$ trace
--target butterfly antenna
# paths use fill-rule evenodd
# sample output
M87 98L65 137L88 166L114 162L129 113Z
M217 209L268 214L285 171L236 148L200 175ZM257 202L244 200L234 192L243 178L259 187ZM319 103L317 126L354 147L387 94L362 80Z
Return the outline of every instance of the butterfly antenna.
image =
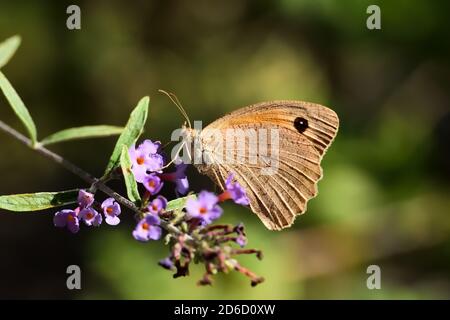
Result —
M179 100L175 94L171 93L170 92L171 97L175 100L176 103L179 107L182 112L183 112L186 119L188 123L190 129L191 127L191 125L190 120L187 114L187 113Z
M166 143L160 148L164 149L171 144L175 142L176 141L170 141Z
M185 110L182 105L178 99L175 94L167 92L167 91L160 89L158 91L168 96L169 99L176 105L180 112L186 120L188 124L189 128L192 128L190 120Z
M177 158L179 154L180 150L181 151L185 144L185 142L183 142L179 148L176 153L176 157L175 157L169 162L165 165L159 169L158 168L158 172L159 170L163 170L170 166ZM189 155L190 157L190 152Z

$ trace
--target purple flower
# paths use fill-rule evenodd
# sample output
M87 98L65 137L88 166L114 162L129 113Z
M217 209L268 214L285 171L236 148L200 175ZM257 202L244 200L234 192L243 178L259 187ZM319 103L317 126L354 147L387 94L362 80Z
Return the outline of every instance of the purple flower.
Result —
M78 203L81 209L89 207L93 204L94 200L94 195L84 190L80 190L78 194Z
M160 174L160 178L165 181L170 181L175 183L176 185L176 192L179 194L183 195L187 193L189 186L188 180L185 171L188 165L184 163L180 162L182 163L176 164L176 168L175 172L170 173L166 173Z
M129 152L130 158L132 162L132 171L135 177L136 181L142 183L147 176L149 172L155 172L160 170L164 164L163 156L157 153L160 147L160 142L153 142L150 140L144 140L136 149L134 144L129 148Z
M243 235L238 235L235 240L237 244L241 247L245 247L245 246L247 243L247 238Z
M164 159L162 155L160 154L153 154L149 156L150 160L147 165L147 170L151 172L162 172L161 169L164 165Z
M176 180L176 192L177 192L181 195L185 195L187 192L189 188L189 183L187 177L184 178Z
M163 259L158 262L159 265L164 268L170 270L174 267L174 264L172 260L168 257L167 257Z
M189 198L186 203L187 216L190 218L194 218L199 219L206 224L208 224L220 217L222 213L222 209L217 205L218 201L218 197L214 194L206 191L201 191L198 196L197 199Z
M152 142L151 140L147 139L146 138L139 146L139 148L150 155L157 154L161 146L161 143L158 141Z
M244 205L249 205L249 200L244 189L242 187L237 181L233 181L234 177L233 173L230 173L226 181L225 182L225 190L219 197L219 201L222 202L226 200L231 199L237 204Z
M163 196L159 196L154 199L151 202L148 206L148 208L149 212L153 214L157 214L159 213L166 208L167 204L167 200Z
M85 208L81 210L79 214L79 218L84 221L87 226L99 226L102 222L102 216L95 210L91 207L87 208Z
M157 194L161 189L163 185L163 183L159 177L155 174L151 174L146 176L143 182L143 184L152 196L153 195Z
M161 228L159 226L160 220L158 216L152 214L148 214L142 219L138 223L135 229L132 234L134 238L139 241L157 240L160 239L162 232Z
M102 202L101 207L105 216L105 222L110 225L116 225L120 222L120 218L119 220L118 215L120 215L121 211L120 205L113 199L115 198L109 198Z
M53 220L55 226L58 227L67 227L68 230L73 233L77 233L79 230L79 220L77 216L77 211L73 210L72 210L67 209L56 212L56 213Z
M176 188L176 192L177 192L182 195L186 194L188 190L189 186L189 183L186 175L185 172L188 166L188 165L184 163L181 163L176 165L175 178Z

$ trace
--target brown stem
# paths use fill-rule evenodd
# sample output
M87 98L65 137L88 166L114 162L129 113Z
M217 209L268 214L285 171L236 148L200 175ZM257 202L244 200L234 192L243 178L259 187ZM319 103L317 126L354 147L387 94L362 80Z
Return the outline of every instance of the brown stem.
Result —
M257 275L248 269L236 263L235 267L234 265L235 270L250 278L252 287L253 286L257 286L256 285L263 282L264 280L264 278Z
M261 250L251 249L235 249L231 251L232 256L233 255L248 254L256 254L257 258L260 260L263 258Z

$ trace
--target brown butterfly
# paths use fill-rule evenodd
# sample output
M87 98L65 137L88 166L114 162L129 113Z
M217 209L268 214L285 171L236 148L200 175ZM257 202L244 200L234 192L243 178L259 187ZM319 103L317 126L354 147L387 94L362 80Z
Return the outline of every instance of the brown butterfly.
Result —
M306 211L307 201L317 195L317 183L322 177L321 159L338 132L339 121L338 117L334 111L326 107L308 102L285 100L259 103L236 110L216 120L200 131L187 126L183 129L188 141L197 141L197 150L209 160L205 163L193 163L200 173L207 175L220 187L224 190L225 181L230 173L234 174L234 179L244 188L249 199L251 209L261 220L269 230L280 230L292 225L296 217ZM240 154L236 144L224 142L230 129L235 130L264 130L269 131L276 128L279 142L277 149L277 159L273 159L273 154L262 157L263 161L251 162L247 156L235 161L224 161L223 153ZM271 174L261 174L261 170L272 160L276 160L277 170ZM248 140L245 145L250 148L252 144ZM211 132L219 133L219 139L215 133L211 136Z

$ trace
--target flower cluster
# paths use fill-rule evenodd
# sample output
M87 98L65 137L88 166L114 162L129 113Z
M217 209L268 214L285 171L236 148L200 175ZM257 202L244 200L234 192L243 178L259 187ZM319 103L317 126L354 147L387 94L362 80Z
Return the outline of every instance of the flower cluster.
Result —
M237 242L242 248L247 242L243 224L238 224L237 226L227 225L212 225L190 233L195 236L196 241L189 241L185 234L170 238L171 251L169 256L159 262L159 265L166 269L175 271L173 277L176 278L189 275L189 267L191 262L200 263L204 264L206 270L202 279L198 281L198 285L212 285L212 276L219 272L228 273L234 270L239 272L250 278L252 287L264 281L264 278L258 276L254 273L241 265L236 259L237 255L248 254L256 254L257 259L262 259L262 252L254 249L237 249L229 245L229 242Z
M218 204L219 202L223 202L227 200L232 200L237 204L244 205L248 205L249 201L244 190L238 183L234 181L234 175L230 173L225 183L225 189L221 194L217 196L213 193L206 191L202 191L198 194L197 199L189 198L186 203L187 218L193 221L197 221L200 225L204 226L209 224L220 217L223 211Z
M252 249L243 249L248 244L243 224L233 225L212 225L215 221L221 217L223 210L220 205L223 201L231 200L240 205L249 205L249 200L244 189L235 179L234 173L230 173L225 182L225 190L219 194L203 190L196 195L191 194L184 198L178 196L186 194L189 190L189 183L185 172L188 165L181 163L175 164L175 170L165 173L166 163L160 142L146 140L137 146L133 145L129 148L129 154L132 165L131 170L142 193L141 201L135 204L137 223L131 235L137 240L143 242L161 239L164 229L168 232L164 239L170 248L170 255L158 263L163 267L175 271L174 278L189 275L189 267L191 262L204 264L206 272L203 277L198 283L204 285L212 283L212 276L218 272L227 272L235 270L250 278L253 286L264 280L240 265L236 259L237 254L256 254L258 258L262 257L261 251ZM71 232L75 233L79 231L80 219L88 226L99 226L103 220L110 225L117 225L120 221L121 208L114 198L108 198L100 204L95 202L93 194L82 189L78 196L78 207L73 210L61 210L55 214L54 223L56 227L67 227ZM184 204L169 209L167 199L159 194L163 187L165 182L173 182L177 198L184 200Z
M120 221L119 216L121 212L121 207L113 198L109 198L103 201L101 205L95 202L93 194L84 190L80 190L78 196L77 203L78 201L78 207L72 210L70 209L61 210L56 213L53 220L56 227L67 227L67 229L73 233L77 233L79 231L80 219L88 226L93 226L97 227L102 223L103 218L99 211L103 212L105 218L105 222L110 225L117 225Z
M164 184L164 181L173 181L176 185L176 191L181 195L186 194L189 187L188 181L185 172L187 165L182 163L176 166L175 172L171 173L163 173L162 170L164 166L164 156L161 152L161 145L160 141L154 142L150 140L144 140L137 148L133 144L129 149L129 153L132 164L132 171L137 182L141 183L151 195L155 195L159 193Z
M172 181L177 186L175 190L178 195L187 193L189 185L185 172L187 165L181 163L176 165L175 171L170 173L163 172L164 164L164 157L161 153L160 143L146 140L137 147L133 146L129 149L129 154L132 161L132 171L137 182L142 183L146 190L139 220L133 234L134 239L141 241L158 240L162 237L161 220L182 230L181 234L168 234L165 238L170 247L170 255L158 263L164 268L175 271L174 278L189 275L189 266L191 262L201 263L205 265L206 272L198 284L203 285L211 284L213 275L218 272L227 272L235 270L249 277L253 286L264 280L239 264L235 258L239 254L256 254L258 258L262 259L262 252L252 249L236 249L229 244L234 243L243 248L247 245L247 240L243 224L235 226L227 225L211 225L214 221L221 217L223 210L219 204L227 200L231 200L240 205L249 205L249 200L244 189L235 179L233 173L230 173L225 182L225 190L218 195L208 191L200 191L197 196L188 196L184 206L181 210L167 211L167 200L159 194L164 181ZM156 196L153 200L149 200L152 196Z
M177 194L184 194L188 191L189 185L185 172L187 165L182 163L176 165L175 171L170 173L163 173L164 161L164 157L161 151L161 146L160 142L153 142L150 140L145 140L137 147L134 145L130 147L129 153L132 164L131 169L136 181L142 184L146 190L143 206L143 214L140 215L140 219L133 233L134 238L140 241L157 240L161 237L160 220L159 216L166 208L167 200L160 195L149 202L149 198L158 194L161 190L165 181L173 181L176 185L176 190ZM225 183L226 190L218 196L213 193L206 191L201 191L196 199L190 197L186 203L186 220L193 226L205 226L211 223L222 215L223 210L217 203L231 199L238 204L245 205L249 204L245 191L238 183L234 182L234 177L231 173Z
M129 149L129 154L132 164L131 169L136 181L144 186L146 190L143 201L141 205L142 212L138 216L139 220L132 234L136 240L141 241L157 240L161 238L162 232L160 226L160 219L159 215L166 209L167 203L167 199L158 194L161 190L165 181L171 181L175 183L177 194L186 194L189 185L185 172L187 166L183 164L177 165L174 173L163 173L163 168L165 163L164 156L161 151L161 146L160 142L154 142L150 140L145 140L137 147L133 144ZM156 197L151 200L154 195Z

